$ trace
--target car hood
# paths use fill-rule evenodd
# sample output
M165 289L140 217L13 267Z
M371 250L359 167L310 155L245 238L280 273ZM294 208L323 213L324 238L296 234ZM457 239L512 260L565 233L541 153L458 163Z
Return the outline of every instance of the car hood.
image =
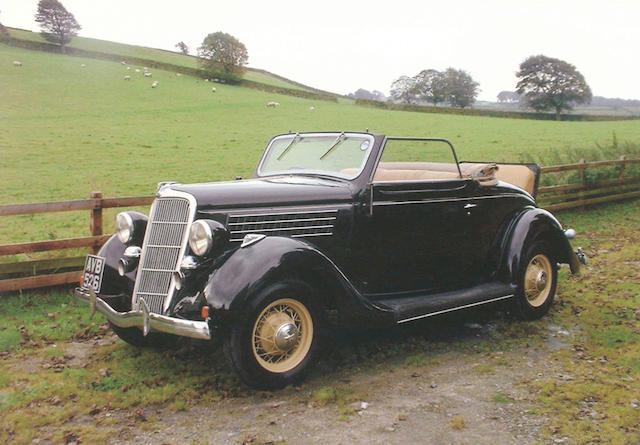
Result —
M247 208L301 205L315 205L329 203L351 202L353 195L349 183L341 181L295 175L289 175L233 181L191 184L172 184L169 189L190 194L196 199L198 212L204 212L234 208Z

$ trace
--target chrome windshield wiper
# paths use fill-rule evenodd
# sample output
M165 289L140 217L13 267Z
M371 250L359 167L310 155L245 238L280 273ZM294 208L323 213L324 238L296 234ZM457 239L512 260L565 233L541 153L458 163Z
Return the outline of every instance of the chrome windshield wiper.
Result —
M341 132L324 154L320 157L320 160L322 160L338 145L345 139L344 132Z
M285 148L283 151L277 158L278 161L282 159L284 156L299 139L301 139L299 133L296 133L292 140L291 141Z

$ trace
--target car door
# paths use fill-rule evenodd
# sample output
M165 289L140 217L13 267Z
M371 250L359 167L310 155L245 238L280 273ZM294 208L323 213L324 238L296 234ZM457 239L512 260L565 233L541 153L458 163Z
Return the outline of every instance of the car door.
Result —
M473 236L471 224L472 213L473 183L468 178L455 180L388 182L374 182L370 187L372 205L367 214L360 216L355 232L354 247L358 253L359 260L364 267L365 292L373 298L399 293L416 292L424 293L463 288L468 284L467 272L472 266L465 246L469 244Z

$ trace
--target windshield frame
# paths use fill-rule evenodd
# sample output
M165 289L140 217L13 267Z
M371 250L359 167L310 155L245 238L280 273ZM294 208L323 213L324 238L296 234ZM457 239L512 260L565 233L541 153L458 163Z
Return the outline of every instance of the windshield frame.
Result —
M336 132L291 133L278 135L272 138L264 150L256 170L255 176L259 177L286 176L296 175L309 176L329 177L352 181L361 176L374 152L375 139L374 135L370 133L354 132ZM369 145L367 152L358 168L358 172L354 175L345 175L329 170L313 170L309 169L301 170L285 170L269 172L264 172L262 169L268 155L274 144L284 139L305 138L321 137L324 138L336 138L342 134L345 138L360 138L368 141Z

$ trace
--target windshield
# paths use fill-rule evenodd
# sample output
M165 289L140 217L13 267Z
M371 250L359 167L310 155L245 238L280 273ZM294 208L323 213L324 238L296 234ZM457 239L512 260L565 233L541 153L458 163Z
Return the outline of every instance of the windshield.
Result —
M316 134L305 134L285 135L274 138L268 147L258 170L259 176L282 174L313 174L334 176L352 180L361 174L373 146L374 140L373 135L356 133L318 133Z

